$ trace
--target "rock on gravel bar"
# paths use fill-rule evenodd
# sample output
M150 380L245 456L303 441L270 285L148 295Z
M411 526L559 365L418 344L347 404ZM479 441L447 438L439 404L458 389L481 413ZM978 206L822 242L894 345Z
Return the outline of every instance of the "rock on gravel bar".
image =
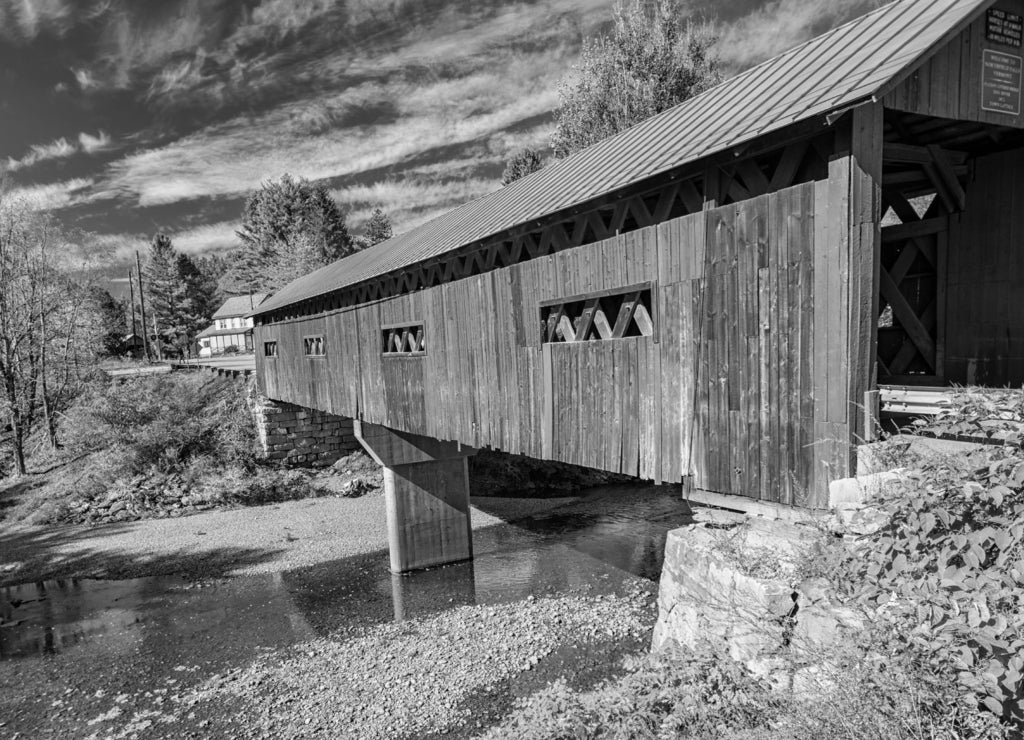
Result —
M217 729L238 737L261 738L329 737L361 739L446 736L471 736L509 711L516 696L531 693L560 675L571 681L580 668L580 653L592 652L607 676L610 653L640 652L647 646L653 619L650 590L639 587L623 595L573 594L491 606L460 607L430 618L375 626L367 630L318 639L269 655L240 672L214 677L186 702L192 711L212 718L209 730L218 736ZM218 716L217 707L233 709Z

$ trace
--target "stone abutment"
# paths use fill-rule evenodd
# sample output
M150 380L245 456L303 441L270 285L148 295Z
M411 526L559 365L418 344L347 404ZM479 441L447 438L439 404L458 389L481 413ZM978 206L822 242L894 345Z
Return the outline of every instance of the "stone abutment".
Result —
M287 466L302 467L328 467L341 458L362 448L354 434L352 419L317 410L263 398L255 398L251 405L261 449L267 460L275 461Z

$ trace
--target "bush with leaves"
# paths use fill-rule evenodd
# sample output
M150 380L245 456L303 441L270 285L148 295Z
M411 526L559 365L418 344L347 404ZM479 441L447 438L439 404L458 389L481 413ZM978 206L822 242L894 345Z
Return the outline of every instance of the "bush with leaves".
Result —
M678 738L709 740L816 740L840 737L852 740L999 740L1012 735L992 714L979 711L975 696L965 696L948 665L932 664L920 654L909 650L884 624L869 628L856 643L829 647L814 656L813 671L801 674L802 691L795 695L781 690L772 682L755 675L730 657L725 646L706 643L696 650L638 656L626 660L625 673L592 691L577 691L561 680L519 703L509 718L483 737L491 739L514 737L526 740L590 740Z
M99 382L93 386L68 414L65 431L70 450L78 452L92 452L109 449L116 450L123 474L168 473L182 470L195 459L206 458L223 464L250 466L255 464L256 445L255 432L245 404L245 398L234 381L197 374L165 374Z
M815 740L841 737L853 740L929 740L943 738L950 740L998 740L1007 736L1008 731L991 712L979 711L976 697L965 695L957 684L955 671L947 662L934 662L930 653L908 648L901 634L892 631L890 623L872 623L853 641L805 653L804 659L809 665L795 675L801 691L784 699L782 708L770 723L755 733L741 733L738 737L756 737L762 740Z
M1018 447L995 448L986 467L969 469L960 458L931 459L906 475L902 494L872 502L889 517L889 525L862 544L848 559L846 577L836 579L836 585L879 617L904 643L904 650L927 657L927 663L947 667L964 691L1003 720L1024 728L1024 490L1024 457Z
M543 168L544 164L541 154L532 148L523 148L513 153L506 162L506 166L503 172L501 180L503 187Z
M363 248L375 245L384 241L391 239L393 235L393 227L389 215L383 211L381 207L376 207L365 225L364 234L361 240L361 247Z
M756 677L726 654L707 645L698 651L666 652L632 658L627 661L626 675L589 692L576 692L563 679L520 703L510 719L484 736L493 739L515 737L524 740L539 740L685 737L720 738L738 732L767 726L775 717L781 705L768 682Z
M917 432L939 436L950 436L963 438L989 440L1017 446L1024 444L1024 391L1015 389L997 389L963 388L952 393L949 406L931 419L915 422Z

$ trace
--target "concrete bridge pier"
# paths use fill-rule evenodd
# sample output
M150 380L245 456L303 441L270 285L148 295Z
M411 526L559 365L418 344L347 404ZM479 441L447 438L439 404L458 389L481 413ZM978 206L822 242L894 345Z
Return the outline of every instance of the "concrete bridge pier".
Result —
M390 552L391 571L400 573L472 559L472 546L469 504L468 458L477 451L459 444L396 431L389 428L356 420L353 424L356 438L373 458L383 466Z

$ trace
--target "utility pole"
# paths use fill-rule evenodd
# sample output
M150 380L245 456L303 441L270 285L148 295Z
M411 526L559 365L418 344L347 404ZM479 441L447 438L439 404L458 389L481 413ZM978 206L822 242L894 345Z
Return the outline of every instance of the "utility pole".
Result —
M146 324L146 320L144 294L142 279L141 262L138 250L136 250L137 274L139 285L139 294L141 318L142 332L144 351L147 361L151 361L151 356L150 352Z
M159 361L163 361L162 352L162 345L158 329L157 317L154 313L152 319L157 358Z
M136 306L135 303L135 291L134 280L131 269L129 267L128 276L128 280L130 289L131 311L131 333L133 337L137 336Z

